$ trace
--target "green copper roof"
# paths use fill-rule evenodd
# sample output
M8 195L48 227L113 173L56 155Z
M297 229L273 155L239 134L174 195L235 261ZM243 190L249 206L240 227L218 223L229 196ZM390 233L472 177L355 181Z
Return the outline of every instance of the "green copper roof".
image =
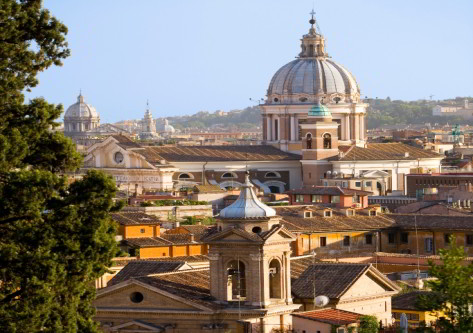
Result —
M309 110L308 115L308 116L315 117L331 117L331 113L325 105L321 104L316 104Z

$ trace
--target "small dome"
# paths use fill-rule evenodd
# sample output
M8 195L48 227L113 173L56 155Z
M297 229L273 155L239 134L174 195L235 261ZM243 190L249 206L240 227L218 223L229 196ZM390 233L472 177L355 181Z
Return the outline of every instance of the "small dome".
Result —
M157 127L157 132L162 133L166 133L171 134L175 132L175 130L173 126L171 125L169 125L169 123L167 119L164 119L161 124L158 124Z
M220 211L220 218L236 219L253 218L271 217L276 215L276 211L263 203L259 200L253 190L253 186L249 179L249 174L247 173L245 178L245 182L240 190L240 194L237 200L229 206Z
M77 102L69 107L65 113L64 118L66 119L70 118L79 119L93 119L91 118L98 119L99 115L96 110L92 105L85 103L84 98L82 94L80 94L77 99Z
M318 103L317 103L309 110L308 115L308 116L313 117L323 117L321 118L331 117L331 113L325 105Z

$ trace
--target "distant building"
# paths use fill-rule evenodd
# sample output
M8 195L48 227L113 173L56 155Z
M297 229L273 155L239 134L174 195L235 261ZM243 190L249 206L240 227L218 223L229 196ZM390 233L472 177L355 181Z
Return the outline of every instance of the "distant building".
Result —
M148 105L141 123L140 139L144 140L149 139L153 139L157 137L156 128L149 106Z
M69 106L64 116L64 135L71 137L85 137L89 135L87 133L92 131L99 127L100 123L100 117L96 109L92 105L85 103L84 96L80 93L77 98L77 102Z
M166 137L171 135L175 133L175 129L173 126L169 125L169 121L167 119L163 119L160 123L157 123L156 128L157 134L158 132L161 136L165 136Z
M436 105L432 110L432 114L435 116L460 116L464 118L465 119L473 119L473 106L471 105L470 104L468 99L465 99L462 105L452 105L454 106L446 105Z

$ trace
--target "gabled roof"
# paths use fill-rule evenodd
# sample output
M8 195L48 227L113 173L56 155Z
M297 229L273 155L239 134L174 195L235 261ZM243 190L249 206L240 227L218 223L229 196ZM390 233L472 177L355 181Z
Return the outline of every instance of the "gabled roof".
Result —
M425 158L443 158L443 156L432 151L416 148L412 146L401 143L369 143L366 148L355 146L346 152L343 157L338 158L339 161L361 161L384 160L413 160Z
M145 157L149 163L156 163L163 159L170 162L190 162L223 161L274 161L297 160L302 158L298 155L284 152L274 147L267 145L256 145L254 146L203 146L181 147L145 147L139 153Z
M113 220L117 222L121 225L156 225L161 223L159 219L155 216L139 212L131 212L121 211L119 212L110 214Z
M306 187L299 189L295 189L284 192L290 194L300 194L323 195L342 196L365 195L372 195L373 193L368 191L364 191L355 189L345 188L341 188L338 186L314 186L310 187Z
M413 230L416 228L420 230L465 230L469 231L473 230L473 214L469 216L467 215L463 216L459 215L428 215L406 214L390 214L389 217L396 222L395 223L394 227L407 230Z
M139 277L133 280L141 282L169 293L185 299L191 302L205 307L211 309L219 309L225 306L217 303L215 298L210 293L210 273L208 269L202 269L198 270L194 270L157 275L153 276Z
M141 148L141 146L130 138L124 135L112 135L111 137L116 140L118 145L125 149L128 148Z
M316 295L325 295L331 299L335 298L336 299L341 297L356 280L370 268L370 264L353 264L339 263L335 264L327 263L317 263L310 266L297 278L292 282L292 294L299 298L314 298L314 278L315 276L316 290Z
M327 308L329 309L322 309L313 311L292 313L292 316L310 320L316 321L333 325L346 325L358 322L361 315L357 313L336 309Z
M432 292L426 291L414 291L412 292L404 293L399 295L393 296L392 299L392 309L401 310L409 310L418 311L420 310L418 306L416 304L419 296L422 295L428 295Z
M253 243L263 243L270 242L273 235L278 234L282 234L284 238L296 240L296 236L293 234L282 225L278 224L279 225L273 225L273 227L267 231L259 233L247 232L246 230L234 227L229 228L225 230L212 234L202 240L207 243L218 242L224 241L230 243L234 241L228 238L232 235L236 235L242 238L234 242L240 242L244 240Z
M127 280L135 277L144 276L152 274L162 273L175 271L179 270L188 266L184 261L177 261L173 262L165 261L153 261L149 260L145 261L139 260L134 261L130 262L122 269L109 281L108 285L113 285Z

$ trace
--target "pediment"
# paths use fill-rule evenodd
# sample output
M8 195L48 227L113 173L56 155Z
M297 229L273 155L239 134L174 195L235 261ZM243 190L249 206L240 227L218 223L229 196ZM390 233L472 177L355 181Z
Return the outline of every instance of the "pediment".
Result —
M108 328L109 331L116 332L135 332L133 331L140 332L161 332L163 331L163 327L150 323L138 320L133 320L129 322L128 322Z
M245 242L257 242L259 243L263 241L258 235L249 233L244 230L236 228L232 228L218 233L213 235L206 240L210 243L213 242L226 242L224 241L234 242L238 241Z
M362 177L365 178L369 177L371 178L384 177L388 177L389 175L390 174L384 171L378 170L371 170L373 171L368 171L362 174Z
M120 310L129 308L138 309L148 309L160 311L208 311L209 309L199 304L194 303L189 300L167 292L142 282L132 279L103 289L98 292L94 304L98 309L103 308ZM132 295L139 292L142 296L142 300L138 302L132 300Z
M273 242L285 240L295 241L297 237L292 233L284 227L283 227L278 228L278 229L271 233L271 231L265 238L265 242Z
M376 273L369 269L366 273L360 276L344 293L341 299L345 299L362 297L373 296L382 296L397 290L392 284L387 278Z

